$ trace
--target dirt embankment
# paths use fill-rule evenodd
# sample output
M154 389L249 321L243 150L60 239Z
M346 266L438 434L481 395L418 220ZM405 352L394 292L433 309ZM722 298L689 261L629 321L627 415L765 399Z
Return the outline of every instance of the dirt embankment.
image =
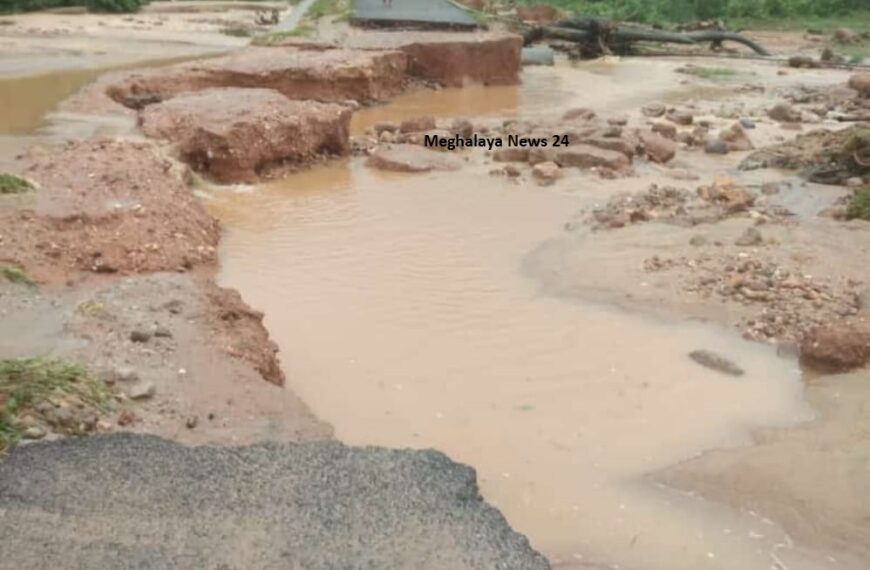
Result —
M322 155L340 156L349 153L349 131L351 112L347 107L311 101L291 101L275 90L259 89L222 88L186 93L142 110L140 121L143 132L148 136L173 142L182 159L194 169L222 182L254 181L279 168L312 161Z

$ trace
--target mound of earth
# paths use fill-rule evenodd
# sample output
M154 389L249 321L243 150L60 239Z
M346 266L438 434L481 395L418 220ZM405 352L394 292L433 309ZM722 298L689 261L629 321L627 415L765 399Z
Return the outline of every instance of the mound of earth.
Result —
M21 173L38 184L38 189L13 202L6 199L0 206L0 259L18 265L38 281L64 281L72 271L127 274L161 271L183 271L215 262L219 231L218 223L204 211L170 161L157 155L150 143L116 140L86 140L48 148L34 148L23 157Z
M183 94L161 103L150 105L141 112L140 123L145 134L173 142L182 159L195 169L223 182L253 181L274 167L307 162L322 154L343 155L349 152L349 128L351 112L348 108L333 104L291 100L276 91L267 89L217 88Z
M337 443L277 444L267 443L244 447L184 447L150 436L120 434L39 444L16 448L0 466L0 532L4 538L3 564L20 568L122 568L319 569L354 568L458 570L469 569L546 570L550 564L530 547L526 538L511 530L501 513L482 502L473 469L455 463L439 452L347 447Z
M340 49L308 50L291 47L250 47L227 56L151 70L132 73L107 88L107 93L113 99L131 108L140 108L182 93L220 87L260 88L273 89L292 99L332 102L352 100L367 101L385 100L404 90L407 57L399 51L365 51Z
M843 184L848 178L870 176L870 127L863 125L857 125L840 131L819 130L804 135L800 135L791 141L758 150L746 158L740 165L740 170L751 170L761 168L778 168L802 171L801 175L814 182L829 184Z

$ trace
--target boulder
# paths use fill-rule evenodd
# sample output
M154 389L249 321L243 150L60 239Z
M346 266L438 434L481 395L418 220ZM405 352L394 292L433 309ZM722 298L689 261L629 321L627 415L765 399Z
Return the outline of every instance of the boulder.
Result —
M791 105L785 102L780 102L768 110L768 116L772 119L782 123L799 123L801 120L801 113L793 108Z
M862 319L844 321L827 326L817 327L809 331L804 337L801 344L801 360L806 363L818 367L839 370L845 370L860 367L870 362L870 321Z
M376 169L400 172L426 172L435 170L448 171L458 170L461 166L461 161L447 154L431 150L415 145L398 144L387 147L378 148L368 159L366 164Z
M755 147L744 130L740 123L735 123L730 127L722 131L720 134L720 138L726 143L730 151L744 151L753 150Z
M630 159L620 152L599 148L591 145L583 144L576 144L561 150L556 150L556 158L555 162L562 167L577 167L582 168L605 167L615 170L623 169L630 165Z
M676 144L672 141L658 134L651 131L640 131L638 135L648 157L651 161L659 163L666 163L673 159L676 154L677 148Z
M327 103L290 100L276 91L263 89L218 88L184 94L144 109L140 115L141 126L146 135L172 142L185 162L197 171L202 172L221 182L235 182L254 181L271 168L289 164L304 163L322 154L345 155L350 151L349 134L350 110L345 107Z
M647 117L656 118L665 115L667 109L665 105L660 103L650 103L641 109L642 114Z
M402 133L416 133L428 131L436 129L436 122L434 118L430 116L423 116L403 120L398 130Z
M558 164L554 162L544 162L538 164L533 167L532 172L533 175L536 179L545 184L551 184L563 176L563 174Z
M866 72L859 72L861 73L856 73L851 76L848 82L848 87L859 92L859 94L865 97L870 97L870 73Z

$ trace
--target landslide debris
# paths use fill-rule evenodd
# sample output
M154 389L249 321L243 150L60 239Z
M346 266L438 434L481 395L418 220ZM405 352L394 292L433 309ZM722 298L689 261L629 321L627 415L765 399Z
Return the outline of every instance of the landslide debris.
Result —
M36 147L27 152L22 161L22 172L37 183L40 189L21 204L0 204L0 259L20 267L36 281L56 282L65 280L72 271L126 274L160 271L187 271L197 266L214 264L219 233L218 223L206 213L169 161L157 155L150 144L132 141L99 139L73 142L51 147Z
M740 170L752 170L762 168L777 168L801 171L800 175L811 181L826 184L842 184L851 178L870 177L870 127L863 125L855 125L840 131L819 130L797 136L794 140L758 150L746 158L740 165Z
M183 160L195 170L222 182L250 182L269 174L273 170L309 162L321 156L340 156L349 153L349 128L352 110L343 106L312 101L290 100L273 89L218 88L182 94L163 102L148 106L141 112L140 121L143 132L149 136L172 142Z

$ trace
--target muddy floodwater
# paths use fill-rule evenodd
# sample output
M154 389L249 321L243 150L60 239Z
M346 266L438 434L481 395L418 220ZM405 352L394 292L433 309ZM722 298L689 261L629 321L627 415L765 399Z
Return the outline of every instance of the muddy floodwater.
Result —
M484 495L559 568L703 569L838 568L834 557L798 549L773 522L655 485L646 475L712 448L748 445L753 427L790 425L810 418L796 362L763 345L745 342L730 330L700 323L657 320L608 307L548 296L521 269L525 255L554 235L589 195L581 184L570 190L511 184L472 166L455 173L418 175L383 174L353 159L254 188L218 189L210 194L210 208L224 223L226 235L222 247L222 284L239 289L248 302L266 313L266 324L280 347L289 385L322 418L335 426L337 438L348 443L438 449L477 468ZM522 87L417 93L398 98L393 104L360 112L354 122L357 130L381 120L428 114L439 116L531 116L578 104L618 112L654 96L677 99L685 95L671 78L648 72L656 62L600 63L567 71L535 70L526 73ZM686 356L694 349L713 349L736 359L747 373L737 379L700 367ZM640 72L650 80L635 82Z

